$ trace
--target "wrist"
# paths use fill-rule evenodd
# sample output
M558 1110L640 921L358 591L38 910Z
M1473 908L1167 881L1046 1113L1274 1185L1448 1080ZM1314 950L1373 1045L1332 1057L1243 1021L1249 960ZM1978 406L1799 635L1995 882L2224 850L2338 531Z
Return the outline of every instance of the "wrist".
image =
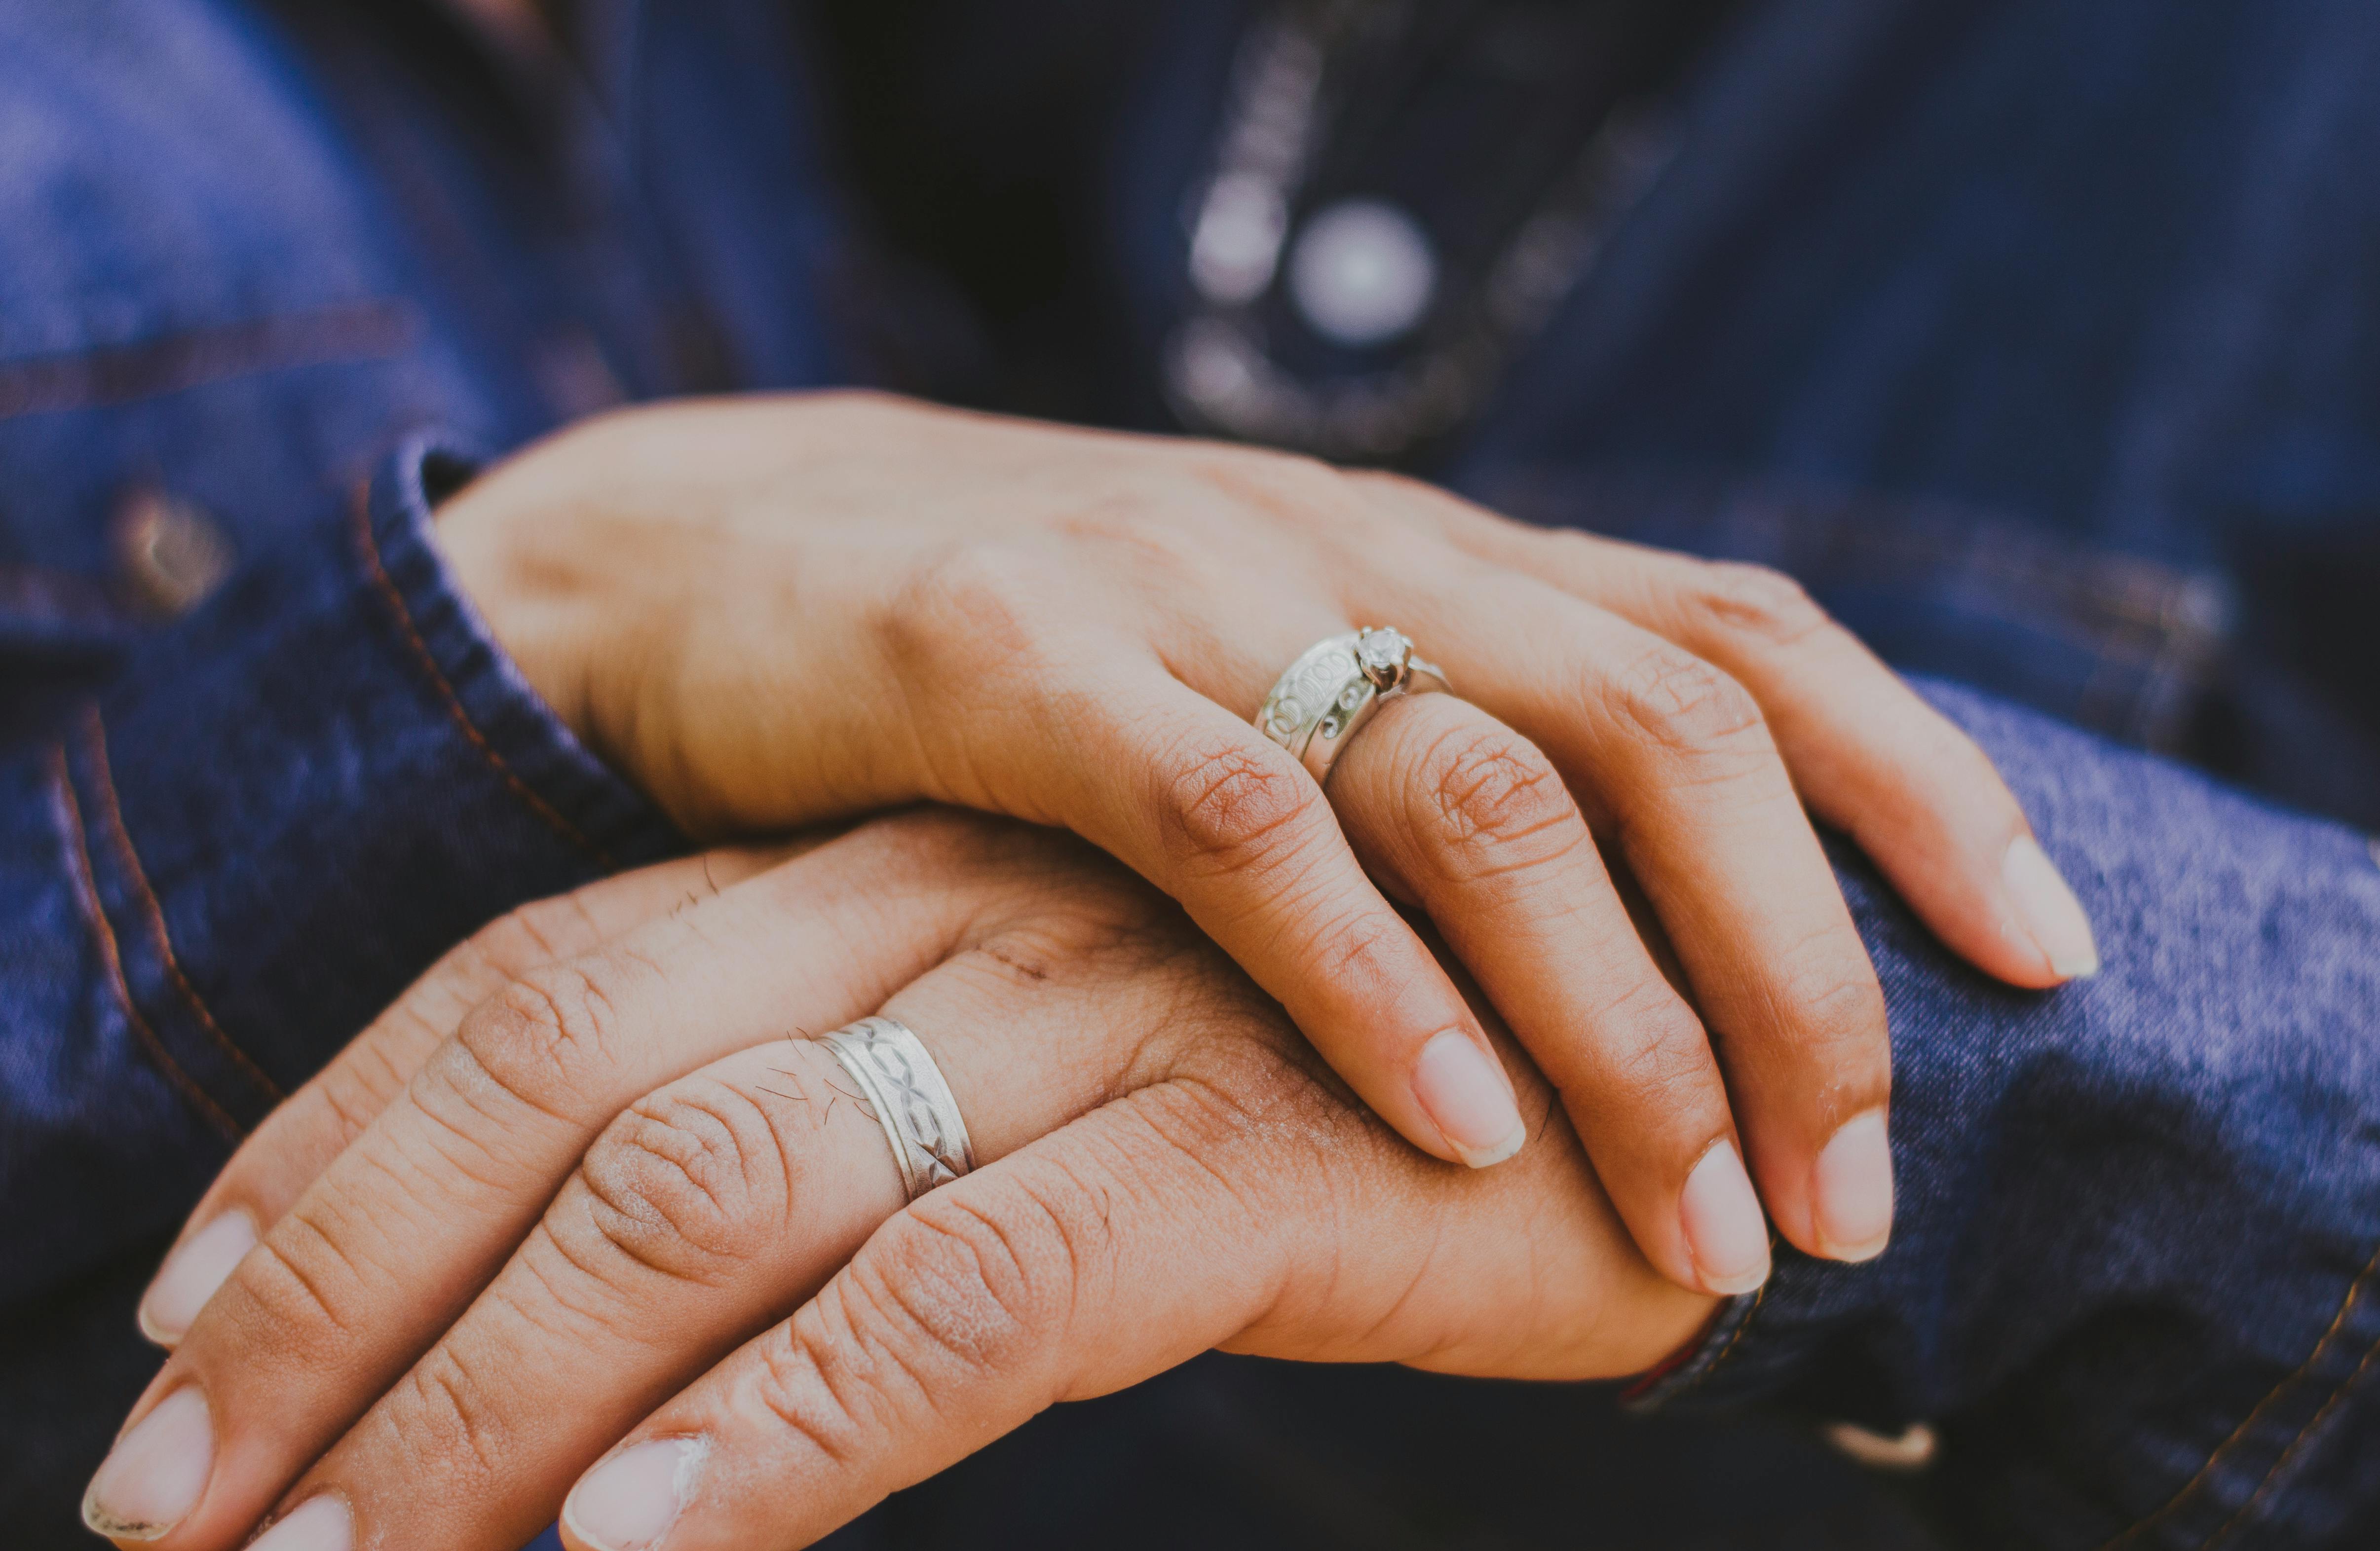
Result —
M606 613L609 587L598 563L566 560L572 546L553 541L566 516L542 520L518 512L501 473L480 479L449 496L435 508L434 538L456 585L525 683L579 741L618 769L625 769L607 745L594 712L596 660L590 644L602 638L589 624Z

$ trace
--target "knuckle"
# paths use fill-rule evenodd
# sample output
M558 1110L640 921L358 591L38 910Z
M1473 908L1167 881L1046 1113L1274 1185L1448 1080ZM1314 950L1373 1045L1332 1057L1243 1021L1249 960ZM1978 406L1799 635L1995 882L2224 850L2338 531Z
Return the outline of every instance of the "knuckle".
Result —
M1728 633L1751 638L1772 648L1791 648L1833 627L1833 621L1795 578L1770 567L1743 562L1712 562L1701 563L1692 592L1694 606L1708 620Z
M1864 953L1815 952L1804 952L1781 976L1773 998L1799 1031L1798 1054L1850 1083L1866 1083L1889 1060L1886 1007L1878 982Z
M988 671L1031 671L1047 666L1052 653L1046 561L1017 543L997 539L967 539L943 546L923 559L886 602L878 628L886 657L906 684L926 686L947 681L975 688Z
M579 1170L589 1194L587 1225L604 1246L627 1260L674 1279L710 1283L766 1253L769 1225L794 1193L793 1162L759 1107L724 1084L697 1077L653 1095L616 1119L586 1154Z
M462 1358L452 1341L441 1341L414 1364L379 1420L405 1457L446 1473L462 1465L479 1478L495 1478L504 1472L512 1450L503 1408L489 1387Z
M489 1085L517 1104L549 1114L565 1109L590 1069L610 1062L616 1048L618 1012L610 974L592 960L540 964L514 975L500 993L464 1020L454 1039L423 1071L456 1085Z
M833 1460L857 1456L870 1441L904 1431L917 1419L963 1400L968 1387L997 1375L1014 1376L1035 1353L1055 1356L1044 1336L1067 1299L1069 1255L1053 1256L1045 1242L1051 1230L1018 1208L1032 1197L1027 1191L1002 1190L987 1205L936 1194L888 1224L827 1290L759 1345L758 1365L746 1387L751 1406Z
M1700 1021L1664 984L1639 983L1597 1021L1608 1032L1609 1080L1629 1113L1637 1117L1692 1109L1703 1098L1718 1093L1716 1063Z
M231 1280L240 1290L259 1327L249 1334L263 1337L277 1357L305 1360L320 1357L342 1344L357 1322L359 1268L340 1246L335 1237L301 1212L292 1212L236 1267Z
M1166 851L1177 864L1224 872L1268 869L1308 830L1318 812L1319 788L1285 756L1245 739L1200 732L1171 750L1161 780L1160 810Z
M1059 521L1058 530L1121 553L1132 566L1178 588L1184 577L1216 574L1215 522L1208 512L1181 510L1177 504L1124 492L1093 503Z
M1503 847L1560 832L1577 812L1559 772L1541 752L1522 736L1498 726L1471 724L1444 733L1426 744L1420 757L1420 790L1427 794L1430 819L1444 837L1458 844L1479 842Z
M1272 522L1342 527L1359 515L1362 504L1355 490L1340 471L1317 458L1300 454L1257 448L1219 449L1198 467L1207 481L1240 505L1252 509Z
M1040 1322L1045 1311L1032 1245L1001 1220L1014 1212L1004 1202L992 1211L964 1200L929 1198L886 1238L881 1254L856 1264L846 1292L861 1308L857 1324L875 1334L880 1345L908 1373L975 1377L995 1371ZM1014 1191L984 1194L1015 1197Z
M1674 754L1697 755L1755 740L1767 745L1767 728L1758 704L1737 681L1704 659L1665 642L1645 648L1608 680L1607 696L1620 718L1661 747Z

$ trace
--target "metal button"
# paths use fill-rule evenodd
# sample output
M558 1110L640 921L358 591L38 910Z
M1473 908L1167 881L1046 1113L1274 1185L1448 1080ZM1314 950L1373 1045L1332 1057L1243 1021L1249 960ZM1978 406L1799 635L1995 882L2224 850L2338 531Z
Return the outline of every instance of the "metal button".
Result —
M1290 257L1290 295L1309 326L1325 338L1350 348L1382 345L1410 331L1426 316L1437 281L1437 261L1428 236L1407 212L1383 200L1358 199L1340 201L1317 213L1308 221Z
M114 529L115 547L125 588L133 607L154 619L174 619L188 613L210 598L231 574L235 557L233 546L219 526L196 504L152 488L134 491L120 506Z

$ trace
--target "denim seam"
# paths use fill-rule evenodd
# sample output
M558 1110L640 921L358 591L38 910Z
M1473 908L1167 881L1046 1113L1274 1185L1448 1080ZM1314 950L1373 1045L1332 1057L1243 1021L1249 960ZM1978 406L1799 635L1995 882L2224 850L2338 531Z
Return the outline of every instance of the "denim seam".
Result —
M2249 1498L2206 1541L2201 1551L2215 1551L2248 1517L2282 1476L2288 1465L2360 1382L2380 1354L2380 1342L2369 1347L2354 1370L2343 1380L2277 1457Z
M139 1040L176 1088L236 1144L243 1138L244 1130L173 1057L138 1010L126 979L116 937L101 901L91 857L87 827L74 789L64 743L53 749L54 781L79 900L108 970L111 987Z
M422 330L411 306L389 298L375 298L185 331L117 345L0 362L0 419L115 406L285 370L395 358L410 349Z
M1659 1403L1666 1404L1704 1386L1734 1353L1765 1303L1766 1296L1773 1282L1773 1278L1757 1289L1723 1345L1706 1361L1690 1361L1675 1387L1659 1396Z
M2180 1510L2211 1481L2228 1456L2248 1437L2269 1411L2303 1380L2328 1353L2380 1267L2380 1248L2375 1248L2374 1254L2350 1285L2329 1327L2308 1356L2253 1407L2244 1420L2218 1445L2191 1479L2168 1502L2140 1521L2106 1542L2098 1551L2112 1551L2142 1536ZM2301 1432L2300 1439L2322 1418L2319 1411ZM2332 1397L2334 1401L2351 1385L2354 1375L2350 1375ZM2205 1545L2210 1548L2228 1527L2228 1521ZM2278 1460L2265 1478L2268 1484L2282 1462Z
M402 595L383 563L373 529L370 503L370 481L358 484L353 504L356 538L383 604L389 609L416 660L456 725L510 790L536 816L567 842L595 860L607 872L617 870L613 858L524 781L477 726L415 623Z
M167 975L211 1038L274 1105L284 1100L285 1093L238 1043L225 1030L188 978L175 951L162 903L140 862L125 823L113 779L103 714L95 704L87 709L86 729L94 793L119 860L140 903L152 939Z

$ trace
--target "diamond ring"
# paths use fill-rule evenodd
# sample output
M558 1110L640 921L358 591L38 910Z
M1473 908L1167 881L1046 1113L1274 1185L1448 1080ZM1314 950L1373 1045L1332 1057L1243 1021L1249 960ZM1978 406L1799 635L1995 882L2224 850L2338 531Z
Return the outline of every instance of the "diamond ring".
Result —
M1368 628L1324 639L1300 656L1279 679L1254 721L1268 738L1299 757L1318 783L1326 781L1340 750L1385 700L1402 694L1445 691L1449 687L1442 671L1415 656L1411 639L1393 628Z

